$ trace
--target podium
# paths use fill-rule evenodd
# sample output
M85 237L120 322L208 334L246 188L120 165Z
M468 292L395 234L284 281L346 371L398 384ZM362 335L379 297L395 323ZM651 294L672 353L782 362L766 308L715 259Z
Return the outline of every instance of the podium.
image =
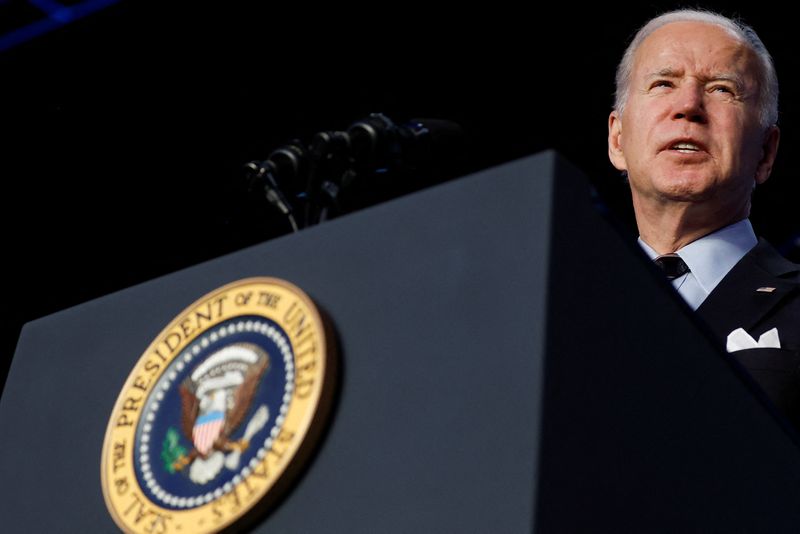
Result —
M145 283L29 323L23 330L0 406L0 477L5 487L0 512L6 532L115 532L117 528L104 505L99 468L104 435L111 410L129 373L150 342L183 308L210 291L236 280L258 276L278 277L302 288L328 316L336 332L340 372L330 420L313 455L280 501L247 528L254 532L463 532L793 531L800 522L800 454L792 432L736 364L724 354L629 240L619 235L594 204L586 178L554 152L545 152L408 196Z

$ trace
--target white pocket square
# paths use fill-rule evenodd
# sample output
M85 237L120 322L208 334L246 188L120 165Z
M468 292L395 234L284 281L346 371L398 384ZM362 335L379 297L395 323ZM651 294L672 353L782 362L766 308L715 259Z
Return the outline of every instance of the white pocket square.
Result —
M728 335L727 340L727 351L732 352L740 350L756 348L781 348L780 341L777 328L774 328L762 334L757 341L752 337L742 328L737 328Z

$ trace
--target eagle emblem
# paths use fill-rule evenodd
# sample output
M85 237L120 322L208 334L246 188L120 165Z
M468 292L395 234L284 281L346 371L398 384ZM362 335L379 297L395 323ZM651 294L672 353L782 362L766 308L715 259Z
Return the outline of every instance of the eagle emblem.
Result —
M301 474L323 434L332 411L337 365L332 349L331 326L326 326L315 304L301 289L286 281L264 276L234 281L203 296L179 313L144 350L121 390L110 417L103 446L101 475L103 496L114 521L123 531L138 534L165 532L208 534L236 529L273 507ZM174 306L172 299L162 305Z
M188 467L188 476L194 483L204 484L215 478L224 467L234 471L239 466L241 454L249 447L251 437L264 427L269 419L269 411L266 405L260 405L248 422L241 438L236 440L232 437L241 426L250 410L253 399L263 376L269 367L269 355L260 347L251 343L235 343L216 351L193 369L179 386L182 409L181 425L183 434L193 448L187 453L185 448L179 446L177 432L168 435L163 446L162 456L169 472L178 472Z

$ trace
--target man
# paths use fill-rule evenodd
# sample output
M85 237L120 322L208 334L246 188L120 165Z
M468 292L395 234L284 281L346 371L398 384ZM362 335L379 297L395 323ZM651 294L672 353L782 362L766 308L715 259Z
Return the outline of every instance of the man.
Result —
M724 17L703 11L684 10L668 13L650 21L637 33L618 67L615 108L608 119L608 147L611 164L628 175L641 247L665 269L682 297L703 318L783 412L800 428L800 267L784 259L766 243L757 239L748 220L751 191L770 176L781 136L777 124L777 80L770 55L752 29Z

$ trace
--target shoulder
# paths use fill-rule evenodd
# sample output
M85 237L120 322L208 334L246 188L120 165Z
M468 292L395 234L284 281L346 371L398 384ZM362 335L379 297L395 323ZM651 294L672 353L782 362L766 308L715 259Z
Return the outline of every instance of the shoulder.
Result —
M746 254L740 263L744 263L743 267L755 267L773 276L785 281L800 284L800 265L792 262L781 255L775 248L763 239L759 239L758 244Z

